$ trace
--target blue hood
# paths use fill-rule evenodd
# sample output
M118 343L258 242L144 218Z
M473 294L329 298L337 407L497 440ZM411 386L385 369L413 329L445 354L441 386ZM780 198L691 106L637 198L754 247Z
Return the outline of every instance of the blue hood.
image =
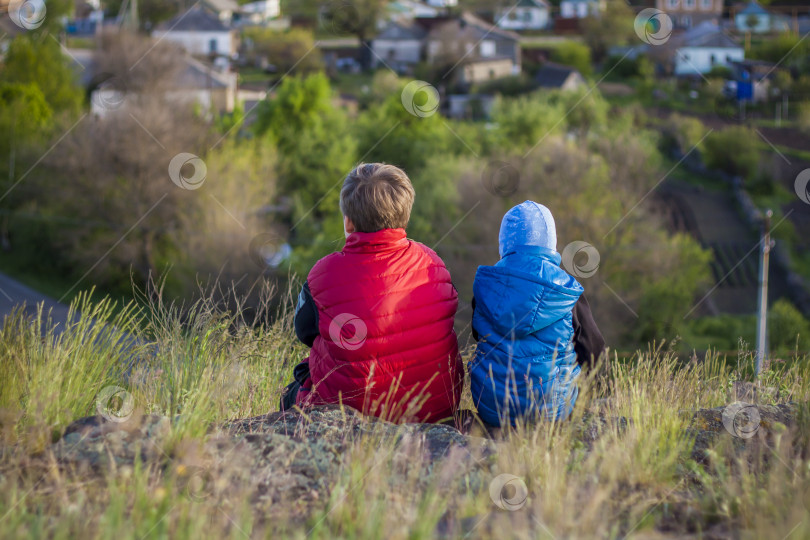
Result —
M502 220L499 235L499 251L501 258L513 252L520 246L527 246L543 248L547 250L555 251L557 242L555 221L549 209L541 204L528 200L509 210Z

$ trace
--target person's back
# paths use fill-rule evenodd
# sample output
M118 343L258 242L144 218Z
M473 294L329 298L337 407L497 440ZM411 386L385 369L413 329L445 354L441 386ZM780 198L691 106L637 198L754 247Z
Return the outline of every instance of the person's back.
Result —
M308 360L309 376L302 378L295 402L301 406L341 402L365 413L396 421L437 421L453 416L458 406L463 380L463 371L453 325L457 304L457 295L446 267L436 253L420 243L407 239L405 230L413 198L413 190L404 172L392 166L373 164L360 166L348 176L341 193L341 208L346 218L347 239L344 249L319 260L309 273L296 313L296 332L312 349ZM311 311L309 329L301 328L299 313Z
M487 423L493 425L513 424L519 419L562 419L570 414L578 394L576 379L580 372L574 347L573 310L583 292L583 287L560 267L560 255L556 251L556 232L553 218L547 208L531 201L527 201L509 211L504 218L499 237L501 260L493 266L479 266L474 283L474 299L473 329L479 340L475 356L470 364L471 392L480 417Z

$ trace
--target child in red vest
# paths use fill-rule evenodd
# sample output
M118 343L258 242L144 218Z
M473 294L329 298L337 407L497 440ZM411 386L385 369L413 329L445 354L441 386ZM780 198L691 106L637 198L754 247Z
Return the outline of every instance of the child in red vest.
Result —
M453 416L458 407L463 381L463 369L453 326L457 305L457 294L445 264L432 249L405 237L414 197L414 190L407 175L397 166L378 164L361 164L345 178L340 196L346 240L343 250L323 258L314 265L300 293L294 321L297 337L312 349L309 358L294 369L295 381L285 389L281 404L282 410L319 404L342 403L365 413L393 421L437 422Z

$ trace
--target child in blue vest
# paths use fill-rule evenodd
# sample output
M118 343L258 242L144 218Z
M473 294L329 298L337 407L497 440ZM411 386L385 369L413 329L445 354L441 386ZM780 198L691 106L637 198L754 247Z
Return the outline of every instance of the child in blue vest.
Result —
M578 395L577 379L582 365L591 366L604 350L604 341L594 321L580 284L560 267L561 256L556 250L556 227L551 212L544 206L530 200L508 210L502 221L499 237L500 260L493 266L479 266L475 277L472 321L473 335L478 342L476 353L470 364L471 392L480 418L489 425L514 425L518 419L564 419L571 413Z

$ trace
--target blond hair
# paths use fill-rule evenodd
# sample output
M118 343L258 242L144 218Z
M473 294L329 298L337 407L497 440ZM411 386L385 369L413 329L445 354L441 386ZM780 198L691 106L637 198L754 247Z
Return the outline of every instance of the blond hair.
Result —
M388 228L406 228L408 223L415 196L414 190L410 180L405 172L396 166L380 163L373 163L359 165L346 176L340 194L340 208L344 216L350 218L357 232L374 232Z

